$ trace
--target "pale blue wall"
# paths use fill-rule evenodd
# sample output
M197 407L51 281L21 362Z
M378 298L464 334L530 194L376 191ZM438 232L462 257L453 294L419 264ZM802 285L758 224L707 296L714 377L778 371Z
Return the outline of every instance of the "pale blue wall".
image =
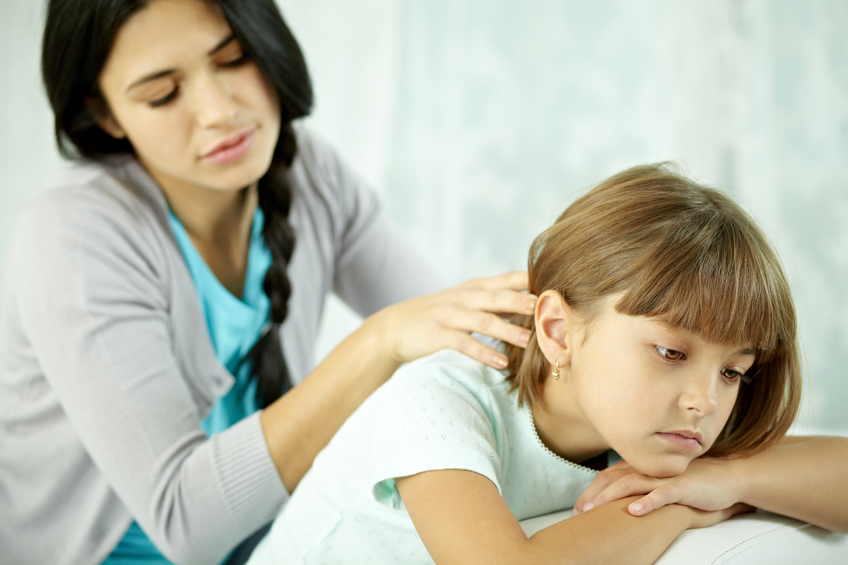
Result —
M306 53L316 86L317 106L311 122L378 191L405 234L452 281L522 267L530 240L572 200L575 194L608 175L632 164L669 159L683 163L691 174L729 190L763 223L786 262L799 310L808 386L800 428L848 433L848 297L843 290L848 284L848 32L848 3L843 0L773 1L738 0L554 1L532 0L277 0ZM32 0L0 0L0 46L3 50L0 116L0 165L8 182L0 190L0 261L4 260L10 227L21 204L58 165L50 137L50 118L39 90L37 67L41 7ZM335 304L321 344L324 351L357 320Z

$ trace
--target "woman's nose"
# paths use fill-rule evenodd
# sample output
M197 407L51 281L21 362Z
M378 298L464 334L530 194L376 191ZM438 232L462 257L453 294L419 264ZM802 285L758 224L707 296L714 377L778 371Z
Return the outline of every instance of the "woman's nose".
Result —
M238 107L234 99L230 88L226 81L211 72L201 74L196 80L194 100L197 121L200 126L205 128L226 125L230 123L236 115Z

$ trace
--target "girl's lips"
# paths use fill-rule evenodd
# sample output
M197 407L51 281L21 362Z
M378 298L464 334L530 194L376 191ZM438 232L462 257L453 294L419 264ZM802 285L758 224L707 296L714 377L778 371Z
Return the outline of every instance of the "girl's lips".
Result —
M219 143L212 149L203 155L202 159L217 164L225 164L230 163L239 159L249 150L255 137L256 132L256 128L248 128L235 133Z
M657 435L676 445L687 449L696 450L702 448L701 443L696 435L694 438L691 434L682 435L681 433L671 432L658 432Z

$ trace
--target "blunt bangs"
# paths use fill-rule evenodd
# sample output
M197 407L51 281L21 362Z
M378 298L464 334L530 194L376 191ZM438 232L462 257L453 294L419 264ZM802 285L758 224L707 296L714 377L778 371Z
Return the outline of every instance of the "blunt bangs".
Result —
M685 227L657 238L650 250L624 271L618 285L625 290L615 309L623 314L655 317L668 326L681 328L699 335L708 341L755 348L759 362L769 359L781 342L794 340L795 320L789 288L769 247L752 225L743 225L738 214L731 216L719 209L710 214L696 214Z

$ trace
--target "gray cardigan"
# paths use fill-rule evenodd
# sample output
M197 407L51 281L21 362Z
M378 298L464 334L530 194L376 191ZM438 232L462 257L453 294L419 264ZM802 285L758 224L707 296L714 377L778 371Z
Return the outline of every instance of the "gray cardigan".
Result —
M136 160L126 155L104 163L86 162L72 166L28 204L16 232L0 322L0 562L20 564L97 564L108 555L134 518L167 557L179 564L216 564L242 539L273 518L287 497L265 443L257 414L208 439L198 425L217 397L226 393L234 379L216 359L190 276L168 225L164 195ZM391 303L439 288L442 284L417 255L400 240L379 209L376 199L341 163L327 146L298 128L300 151L290 172L294 193L290 218L298 238L288 272L293 286L288 317L281 332L292 380L297 384L312 369L313 346L326 294L333 291L363 316Z

